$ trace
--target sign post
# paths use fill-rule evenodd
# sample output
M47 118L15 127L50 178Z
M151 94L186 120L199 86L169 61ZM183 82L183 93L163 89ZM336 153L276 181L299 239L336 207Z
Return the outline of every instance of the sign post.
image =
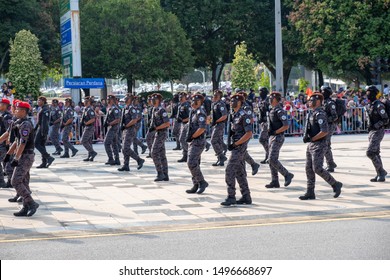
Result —
M63 70L63 74L64 78L78 78L82 77L81 62L80 32L79 2L79 0L59 0L60 10L60 20L61 42L61 59ZM71 89L72 99L77 104L80 100L80 89Z

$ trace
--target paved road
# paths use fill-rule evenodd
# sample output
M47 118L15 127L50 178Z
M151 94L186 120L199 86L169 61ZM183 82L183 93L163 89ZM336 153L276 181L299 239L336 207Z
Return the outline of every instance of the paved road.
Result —
M390 259L390 215L386 217L376 218L333 220L318 222L300 222L289 224L240 226L233 228L206 229L153 233L91 237L68 239L39 240L24 242L0 242L0 259L104 259L111 260L134 259L180 259L184 260L221 259L321 259Z

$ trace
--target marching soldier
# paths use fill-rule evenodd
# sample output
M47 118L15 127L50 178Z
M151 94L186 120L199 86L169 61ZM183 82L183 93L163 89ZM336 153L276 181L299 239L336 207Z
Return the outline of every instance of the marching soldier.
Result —
M8 135L6 133L12 120L12 116L9 112L8 110L10 106L10 102L7 98L3 98L0 103L0 136L4 134ZM8 149L7 144L5 141L1 143L0 144L0 188L5 188L12 187L9 182L8 184L7 184L4 179L3 161L6 155ZM6 138L8 137L4 137L4 141Z
M134 96L128 94L125 98L125 102L126 104L124 109L121 127L123 132L122 134L123 138L123 147L124 163L122 167L117 170L120 171L130 171L129 164L130 157L137 161L138 166L137 168L138 170L142 168L145 161L138 156L131 148L134 140L136 136L136 125L139 119L139 115L137 112L136 108L133 107L132 103Z
M230 127L228 143L228 148L231 152L225 172L225 180L227 187L228 196L225 201L220 204L226 206L237 204L251 204L252 201L248 184L245 166L245 157L248 143L252 136L252 123L251 116L244 111L242 107L244 103L244 96L237 94L231 97L231 105L233 112L230 116ZM242 196L239 200L236 200L236 180L238 182Z
M389 117L386 112L385 106L379 99L381 95L378 89L374 86L370 86L367 90L367 96L370 102L370 107L368 111L368 115L369 145L366 153L368 158L371 160L376 170L377 175L369 181L374 182L385 182L385 178L387 174L386 170L384 170L380 154L380 145L385 133L384 128L389 122Z
M323 94L324 98L324 109L327 115L328 126L329 132L326 137L326 146L325 157L327 164L327 171L330 172L334 172L334 170L337 166L335 162L334 161L331 146L331 138L334 133L336 130L338 117L336 109L336 105L335 101L332 100L331 96L333 93L331 88L329 87L321 87L321 93Z
M192 176L193 187L185 192L190 193L195 193L200 194L204 192L208 185L208 184L205 180L200 168L200 163L201 155L205 147L206 141L205 139L206 123L207 116L206 113L201 106L205 98L200 94L196 94L191 97L192 102L191 105L192 109L190 114L189 129L188 128L187 142L189 142L188 155L188 159L187 164Z
M18 102L16 105L16 117L18 118L16 128L16 137L15 141L10 148L7 154L7 157L14 153L14 157L11 162L11 166L14 167L11 184L15 187L18 196L23 198L23 206L19 212L14 213L15 216L31 216L35 214L39 206L39 204L35 202L31 196L31 191L29 186L30 176L30 170L33 164L35 155L34 150L34 129L32 123L27 117L31 106L26 102Z
M190 104L187 100L187 95L185 92L181 92L179 96L180 96L180 104L178 110L178 121L181 122L180 139L181 146L183 151L182 154L183 154L182 158L177 161L179 162L187 162L188 156L188 144L186 141L186 139L188 131L188 127L190 108Z
M171 119L172 118L174 122L173 128L172 135L175 139L176 143L176 147L172 150L181 150L180 139L180 129L181 125L179 121L178 120L179 99L179 94L175 94L173 98L172 111Z
M242 105L243 110L245 111L250 118L251 120L251 124L253 124L253 114L251 105L246 101L247 97L247 93L242 91L240 91L239 94L240 94L244 97L244 101ZM246 162L251 165L252 170L252 174L253 176L256 175L259 169L260 165L254 161L254 160L249 154L247 150L246 149L245 160Z
M41 165L37 166L37 168L48 168L52 163L56 159L49 155L46 149L46 142L49 130L49 124L50 112L49 108L47 104L47 99L43 96L38 97L38 105L41 109L38 113L37 120L37 124L35 128L35 148L40 152L42 157L42 161Z
M323 165L326 142L326 136L328 132L328 126L327 115L321 106L323 101L323 96L319 92L315 92L311 96L308 101L309 108L313 111L307 115L306 125L304 133L303 142L308 143L306 154L306 165L307 187L307 192L303 195L298 198L302 200L316 199L314 190L315 186L315 174L316 174L323 178L326 182L332 186L334 194L334 198L338 198L341 193L342 183L335 180L335 179L328 171L323 168Z
M143 113L143 109L139 101L138 96L134 96L132 103L133 108L136 109L137 114L138 116L138 120L135 127L136 131L136 136L134 139L134 151L138 154L137 150L137 146L140 146L142 150L141 154L144 154L146 151L148 147L139 139L137 135L141 127L142 123Z
M53 98L52 103L52 107L50 113L50 119L49 124L51 127L50 138L56 150L52 155L60 155L63 150L61 147L59 140L59 132L61 124L62 117L62 113L58 105L58 100Z
M259 139L260 144L263 146L265 153L265 159L259 163L266 164L268 159L269 153L269 144L268 125L267 114L269 114L269 108L270 106L268 98L269 92L267 88L263 87L259 89L260 95L260 100L258 105L259 107L259 122L261 130L260 134Z
M285 177L285 181L284 186L289 186L294 176L291 172L290 174L287 169L281 164L279 160L279 156L280 150L285 140L284 133L289 127L287 119L287 114L283 109L281 105L281 94L278 92L273 92L270 96L270 104L272 108L269 113L269 119L268 135L270 136L269 153L269 162L271 173L272 178L271 183L264 186L267 188L278 188L281 186L279 184L278 173L280 173Z
M202 106L206 113L207 117L207 122L206 135L208 136L210 129L210 118L212 107L212 102L207 96L205 92L203 92L202 95L204 98L204 100ZM211 145L206 139L206 143L205 148L206 152L210 149Z
M214 94L213 99L213 118L212 125L213 129L211 137L211 143L216 154L218 158L217 162L211 165L214 166L224 166L224 163L227 159L225 154L227 147L223 140L225 125L228 113L225 102L221 100L223 95L222 91L217 90Z
M161 94L156 93L152 95L152 100L154 108L153 113L152 122L148 132L155 131L154 140L152 146L151 154L156 170L158 174L156 179L153 181L169 181L168 170L168 164L166 156L165 141L167 137L167 130L170 125L168 115L164 108L161 106L162 98Z
M151 158L151 154L152 146L154 140L155 130L151 131L148 130L147 134L146 135L146 140L149 151L149 156L148 154L147 158ZM148 122L147 127L150 128L151 126L152 119L154 107L153 105L151 96L148 96Z
M94 150L93 147L93 137L95 129L94 124L96 120L96 116L94 110L92 106L93 100L92 98L88 96L89 97L85 97L84 102L85 107L84 108L81 120L81 124L84 125L83 134L82 132L81 142L82 144L88 152L88 157L82 160L85 161L93 161L97 154Z
M109 95L107 98L107 102L110 107L107 112L104 122L104 127L108 129L104 141L104 145L106 153L108 157L108 161L104 164L109 165L120 165L119 153L118 144L119 139L118 138L121 116L121 112L120 108L116 104L116 97L113 95ZM114 159L115 156L115 161Z
M64 147L65 151L63 155L59 157L62 158L69 158L69 150L73 151L71 156L73 157L77 154L78 150L70 143L69 139L69 135L72 131L72 127L74 116L74 110L72 106L72 99L68 98L66 99L65 100L65 107L62 119L61 127L63 128L62 133L62 140Z

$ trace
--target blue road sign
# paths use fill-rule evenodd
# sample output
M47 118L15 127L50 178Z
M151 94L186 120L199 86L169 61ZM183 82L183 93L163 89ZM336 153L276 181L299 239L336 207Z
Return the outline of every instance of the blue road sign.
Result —
M78 89L83 88L104 88L105 81L104 78L78 78L80 79L65 78L64 83L64 88Z

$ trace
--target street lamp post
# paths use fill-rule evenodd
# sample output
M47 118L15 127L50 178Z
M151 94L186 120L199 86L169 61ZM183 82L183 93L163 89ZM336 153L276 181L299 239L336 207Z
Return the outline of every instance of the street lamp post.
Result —
M283 61L282 40L281 18L281 0L275 0L275 46L276 74L276 90L282 92L280 93L284 94L283 71Z
M193 70L196 72L200 72L202 74L203 82L203 89L204 91L205 83L205 72L197 69Z

